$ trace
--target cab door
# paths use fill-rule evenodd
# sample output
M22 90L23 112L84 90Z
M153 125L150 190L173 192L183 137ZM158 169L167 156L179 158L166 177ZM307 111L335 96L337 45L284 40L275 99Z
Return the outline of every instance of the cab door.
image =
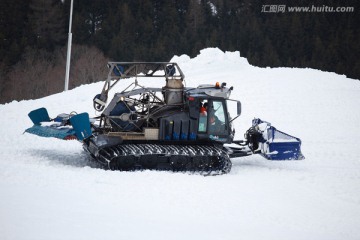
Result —
M226 107L223 100L219 100L214 100L210 101L208 112L208 134L211 135L228 135L227 120Z
M223 99L202 99L200 102L200 110L198 124L198 137L201 139L209 139L214 141L227 142L229 134L228 119L227 111L225 103Z

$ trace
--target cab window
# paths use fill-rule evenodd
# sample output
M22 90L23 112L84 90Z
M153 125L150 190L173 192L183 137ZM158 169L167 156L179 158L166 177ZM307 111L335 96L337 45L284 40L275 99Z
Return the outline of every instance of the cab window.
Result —
M209 122L208 127L210 135L211 134L226 134L225 121L225 115L224 106L222 101L214 101L213 100L212 105L208 112L209 114L208 119L209 117Z

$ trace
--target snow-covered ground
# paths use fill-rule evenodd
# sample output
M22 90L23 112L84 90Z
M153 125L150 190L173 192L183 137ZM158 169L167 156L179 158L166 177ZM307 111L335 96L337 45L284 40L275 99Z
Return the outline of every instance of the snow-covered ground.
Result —
M22 132L32 124L27 115L31 110L45 106L52 117L60 113L81 112L87 111L93 116L92 98L101 91L103 82L82 86L70 91L35 100L14 102L0 106L0 137L0 239L196 239L327 239L360 239L360 150L358 142L360 138L360 82L340 75L311 69L272 68L260 68L249 65L246 59L240 57L239 52L222 52L217 48L204 50L193 60L186 56L175 56L172 61L177 61L185 74L187 86L209 83L225 82L234 87L232 98L242 100L243 114L236 121L237 139L242 139L243 134L250 125L252 118L259 117L270 122L279 129L301 138L303 142L302 151L306 158L304 161L268 161L259 156L251 156L233 160L233 168L229 174L213 177L166 172L147 171L139 172L113 172L100 169L89 162L79 142L42 138ZM143 85L162 86L163 82L150 79L140 80ZM123 86L118 85L116 89L121 90Z

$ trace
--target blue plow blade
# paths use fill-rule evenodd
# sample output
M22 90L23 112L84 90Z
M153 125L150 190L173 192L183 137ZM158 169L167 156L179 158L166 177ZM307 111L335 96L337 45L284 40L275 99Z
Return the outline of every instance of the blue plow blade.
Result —
M34 124L33 126L25 130L25 132L39 136L44 137L52 137L65 140L69 140L73 139L82 140L92 135L89 117L88 113L83 113L72 116L68 114L62 114L51 120L46 109L44 108L40 108L30 112L28 115Z
M269 160L301 160L305 158L301 151L301 140L298 138L278 130L269 123L258 118L253 120L252 126L258 127L262 134L263 139L259 140L261 153L260 154Z

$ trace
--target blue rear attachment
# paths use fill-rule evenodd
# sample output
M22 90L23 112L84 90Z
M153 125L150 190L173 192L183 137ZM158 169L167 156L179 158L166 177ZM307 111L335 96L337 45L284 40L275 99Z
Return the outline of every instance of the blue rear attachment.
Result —
M32 122L35 125L25 130L25 132L33 134L38 136L45 137L53 137L61 139L66 139L70 137L75 135L75 132L72 127L68 126L61 125L60 123L54 122L51 120L46 109L47 108L40 108L30 112L28 115Z
M51 121L46 108L40 108L35 110L34 110L29 113L28 115L29 117L35 125L40 125L41 122L49 122Z
M78 114L70 118L70 122L76 134L75 134L78 140L82 140L91 136L92 134L89 116L88 113L80 113L82 114Z
M69 137L75 135L75 132L73 128L62 128L47 126L34 125L34 126L29 128L24 131L38 136L45 137L52 137L60 139L65 140Z
M78 140L82 140L92 135L90 121L88 113L82 113L74 116L69 119L71 125L69 125L68 120L70 116L69 114L61 114L56 117L53 121L49 118L47 110L45 108L41 108L33 111L28 114L28 115L35 125L25 130L25 132L33 134L38 136L45 137L54 137L60 139L66 140L75 139L75 135Z
M301 152L301 140L298 138L278 130L269 123L260 119L253 119L253 126L258 126L261 124L266 124L266 128L261 130L263 134L264 142L261 143L261 155L270 160L301 160L305 158Z

